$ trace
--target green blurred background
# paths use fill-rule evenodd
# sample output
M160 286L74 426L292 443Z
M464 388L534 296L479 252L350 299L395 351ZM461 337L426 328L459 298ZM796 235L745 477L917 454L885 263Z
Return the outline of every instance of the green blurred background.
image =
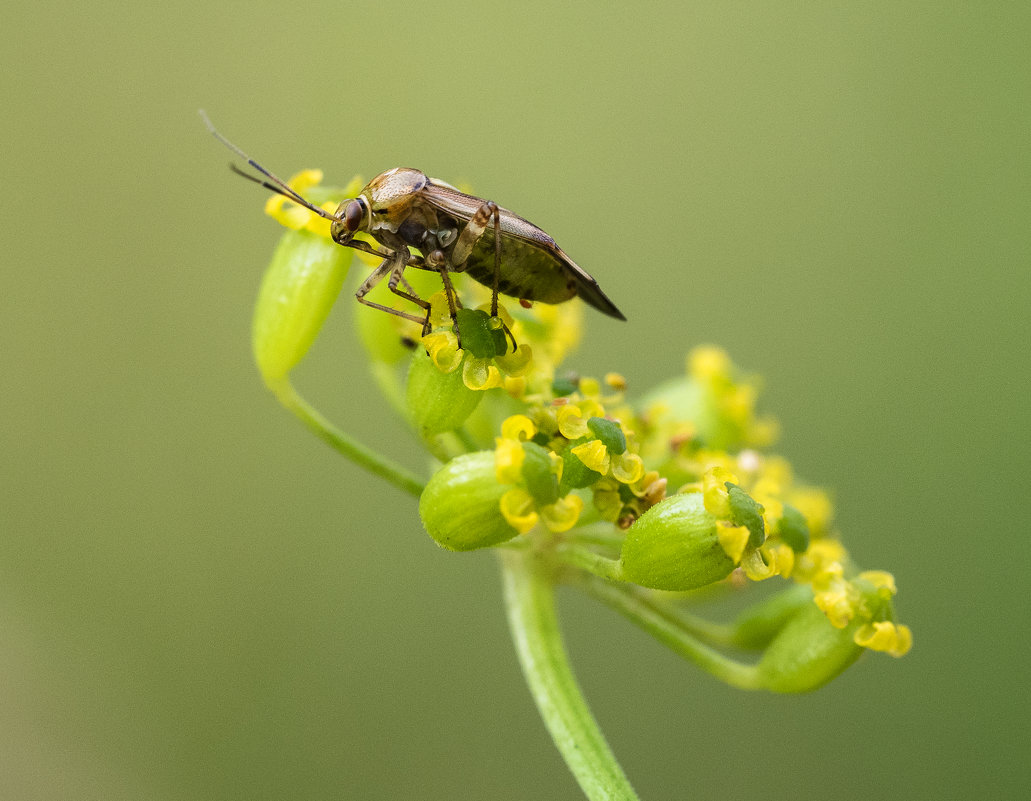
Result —
M1028 423L1029 16L1026 2L838 2L610 4L159 4L43 2L4 10L0 171L3 234L0 562L0 797L7 799L511 799L580 797L535 713L508 641L492 555L443 553L421 531L414 501L338 458L277 407L251 367L249 310L280 229L261 213L262 193L234 177L195 113L203 106L226 134L278 172L320 165L331 183L405 164L474 188L546 227L620 305L630 323L588 314L588 336L573 364L589 375L616 368L640 391L681 369L688 346L714 341L767 379L763 407L783 420L781 449L807 478L835 489L842 531L861 564L894 571L916 648L902 661L872 655L824 690L799 698L740 693L718 684L606 611L563 594L563 619L578 673L614 748L644 798L1021 798L1027 787ZM416 469L421 453L373 390L352 332L354 302L344 296L297 381L303 390L346 428Z

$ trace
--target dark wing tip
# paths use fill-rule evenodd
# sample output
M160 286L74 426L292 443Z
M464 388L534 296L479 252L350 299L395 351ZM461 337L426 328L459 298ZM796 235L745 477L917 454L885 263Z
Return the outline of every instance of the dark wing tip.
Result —
M626 321L626 317L604 293L596 283L581 282L578 288L578 295L589 305L601 312L609 316L622 321Z

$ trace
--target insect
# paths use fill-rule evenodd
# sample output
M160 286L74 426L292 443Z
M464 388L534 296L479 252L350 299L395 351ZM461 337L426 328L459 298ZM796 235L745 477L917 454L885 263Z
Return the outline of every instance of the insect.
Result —
M600 288L595 279L570 259L548 234L525 219L492 202L462 192L413 168L393 168L375 177L355 198L342 201L334 214L314 205L220 134L201 111L205 124L214 136L261 175L257 178L231 164L233 171L331 221L331 239L342 245L380 256L383 260L357 289L356 298L361 303L421 324L425 335L430 332L430 303L417 295L403 278L406 267L439 272L453 321L460 304L449 274L464 273L492 290L491 317L498 317L498 293L526 301L558 304L577 296L606 315L625 321L625 317ZM390 291L423 309L422 315L396 309L368 300L365 295L385 278ZM370 235L382 248L353 237L361 231Z

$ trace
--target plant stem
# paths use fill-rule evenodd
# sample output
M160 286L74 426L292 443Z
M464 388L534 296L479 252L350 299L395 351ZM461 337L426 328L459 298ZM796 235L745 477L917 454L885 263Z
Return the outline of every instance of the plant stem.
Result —
M609 558L595 552L589 548L576 543L566 543L557 547L556 553L566 563L579 568L597 576L614 581L621 581L621 563L617 560Z
M634 801L638 798L608 745L581 692L573 673L562 641L554 606L554 582L540 555L532 551L508 551L500 553L503 576L506 608L511 631L523 672L541 716L555 743L588 799L595 801Z
M281 404L295 415L316 435L344 456L359 466L417 497L422 493L425 483L409 471L357 441L336 427L297 393L287 378L280 383L271 387Z
M727 684L743 689L755 690L761 688L758 673L755 667L732 660L701 642L696 635L706 635L695 619L685 619L670 610L657 605L628 586L615 584L586 574L581 574L570 582L618 611L664 644Z

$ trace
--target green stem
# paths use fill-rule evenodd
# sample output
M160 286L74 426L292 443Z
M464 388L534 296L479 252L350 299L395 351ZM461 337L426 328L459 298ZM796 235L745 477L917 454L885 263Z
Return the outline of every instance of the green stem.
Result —
M563 645L554 606L554 581L538 555L531 551L509 551L500 554L508 619L521 666L538 709L555 743L588 799L592 801L634 801L638 798L614 756L587 705L574 676Z
M597 553L589 548L575 543L560 544L556 549L556 554L566 563L572 566L577 567L599 577L615 581L623 581L620 561L609 558Z
M287 378L280 383L271 387L281 404L295 415L316 435L344 456L359 466L417 497L422 493L425 483L409 471L357 441L336 427L302 397L298 394Z
M756 668L730 659L701 642L691 630L693 623L682 619L670 610L660 607L630 587L614 584L591 575L578 574L571 581L591 595L607 604L650 633L665 645L727 684L743 689L761 689Z

